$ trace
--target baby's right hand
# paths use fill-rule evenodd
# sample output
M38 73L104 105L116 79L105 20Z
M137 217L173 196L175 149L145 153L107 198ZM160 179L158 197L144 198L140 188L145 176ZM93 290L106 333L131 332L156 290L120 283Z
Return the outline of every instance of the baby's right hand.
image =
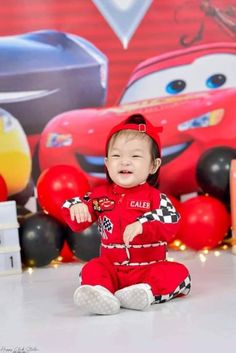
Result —
M70 216L72 221L76 220L78 223L87 222L85 221L92 222L92 218L87 205L83 203L79 203L70 207Z

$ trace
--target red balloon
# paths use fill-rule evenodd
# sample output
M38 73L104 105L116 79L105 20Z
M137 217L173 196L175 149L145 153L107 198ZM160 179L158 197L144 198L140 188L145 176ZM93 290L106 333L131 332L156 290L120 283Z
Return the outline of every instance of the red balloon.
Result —
M72 198L78 196L83 196L90 189L88 181L85 175L81 172L75 167L68 165L56 165L45 170L40 176L38 180L37 185L38 201L42 209L62 222L61 211L61 207L63 203L66 199Z
M8 192L6 183L3 177L0 174L0 201L6 201L8 196Z
M211 249L217 246L224 238L230 225L230 217L224 204L216 198L209 196L197 196L182 203L181 211L182 219L180 230L178 235L181 241L187 246L195 250L205 249Z

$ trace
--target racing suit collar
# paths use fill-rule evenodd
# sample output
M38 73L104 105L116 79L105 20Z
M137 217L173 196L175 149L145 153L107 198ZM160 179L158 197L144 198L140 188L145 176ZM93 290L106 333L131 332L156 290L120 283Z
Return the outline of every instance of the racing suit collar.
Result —
M134 192L137 192L137 190L141 191L147 188L148 184L147 182L140 184L136 186L129 188L122 187L114 183L112 185L112 192L116 194L126 194Z

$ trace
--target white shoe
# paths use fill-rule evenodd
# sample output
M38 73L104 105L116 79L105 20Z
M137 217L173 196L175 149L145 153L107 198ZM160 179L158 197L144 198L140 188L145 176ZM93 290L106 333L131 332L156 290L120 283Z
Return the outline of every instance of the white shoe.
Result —
M151 304L154 300L155 299L152 292L151 288L148 284L142 283L134 285L133 285L122 289L115 292L115 296L117 297L120 302L120 306L124 308L132 309L137 310L146 310Z
M74 299L74 303L82 309L94 314L109 315L118 313L120 309L120 304L118 299L106 288L99 285L94 286L88 285L82 285L77 288L75 292L73 297Z

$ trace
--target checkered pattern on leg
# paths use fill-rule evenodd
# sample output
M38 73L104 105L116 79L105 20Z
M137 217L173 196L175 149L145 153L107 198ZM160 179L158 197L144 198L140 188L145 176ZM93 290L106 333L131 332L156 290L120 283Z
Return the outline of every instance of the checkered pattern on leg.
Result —
M152 304L156 304L163 303L172 299L176 297L181 294L186 295L190 292L191 286L191 278L189 274L184 281L178 286L177 287L172 293L164 295L155 296L155 299Z

